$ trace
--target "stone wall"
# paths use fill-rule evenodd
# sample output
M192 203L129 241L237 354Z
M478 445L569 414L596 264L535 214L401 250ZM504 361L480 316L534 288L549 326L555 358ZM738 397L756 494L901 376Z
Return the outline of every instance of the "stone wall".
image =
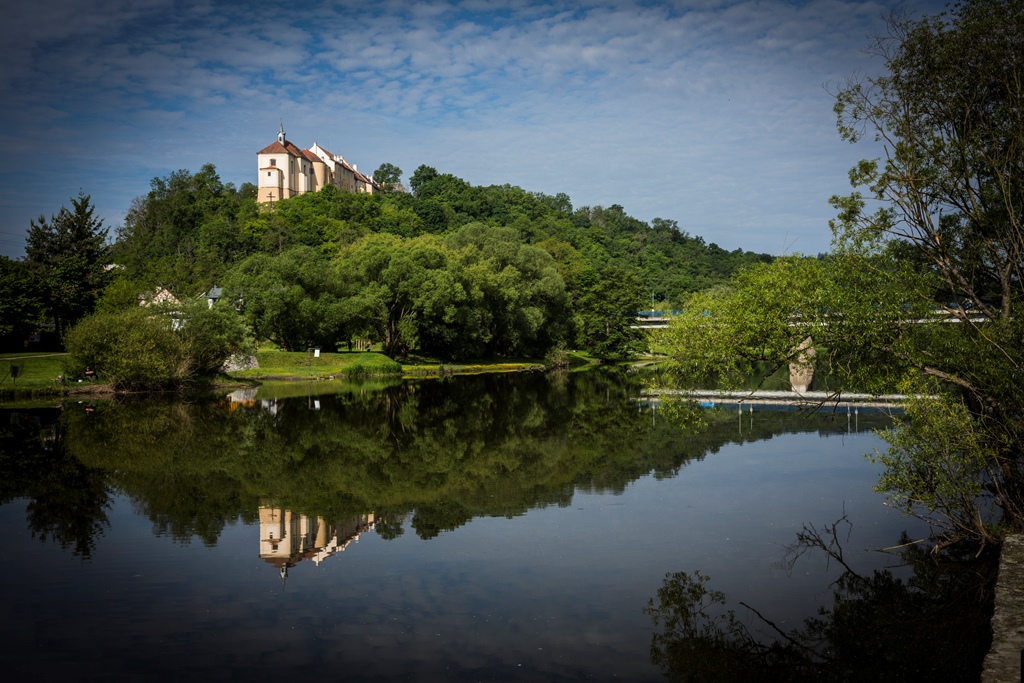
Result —
M1006 538L1002 547L996 588L994 611L992 619L993 643L983 665L982 683L1018 683L1022 681L1022 652L1024 648L1024 535L1013 535Z

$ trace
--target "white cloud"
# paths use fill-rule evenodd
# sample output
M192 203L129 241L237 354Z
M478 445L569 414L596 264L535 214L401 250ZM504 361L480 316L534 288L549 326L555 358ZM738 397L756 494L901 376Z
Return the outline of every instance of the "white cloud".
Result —
M291 139L305 146L316 139L370 170L387 160L411 172L423 162L476 183L509 182L534 190L569 193L575 204L620 204L638 218L674 218L686 229L724 246L777 251L787 230L801 237L797 248L813 252L827 247L827 195L845 190L846 168L865 151L843 146L834 134L831 102L821 85L872 65L862 53L867 34L880 29L886 3L835 0L687 1L658 3L489 1L324 3L253 10L241 3L67 1L16 5L0 31L9 45L0 91L6 103L0 141L17 159L2 175L8 187L24 186L0 206L0 221L27 226L28 217L55 210L80 188L98 195L96 166L117 169L122 184L104 185L97 205L126 207L131 196L147 191L149 177L213 161L227 181L250 181L255 151L272 139L282 116ZM941 0L918 0L910 9L940 10Z

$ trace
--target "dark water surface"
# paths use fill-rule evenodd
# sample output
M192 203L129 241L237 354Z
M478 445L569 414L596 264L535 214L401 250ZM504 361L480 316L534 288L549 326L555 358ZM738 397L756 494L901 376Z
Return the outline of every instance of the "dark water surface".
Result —
M33 680L279 680L286 676L349 681L436 680L470 681L843 680L971 680L986 645L987 595L975 569L961 570L875 550L926 535L926 528L886 507L872 488L879 470L862 456L882 444L871 430L889 423L880 412L808 417L794 412L666 409L636 402L640 389L633 375L592 373L551 378L533 375L469 377L391 385L338 385L282 389L297 396L239 391L230 398L176 402L140 400L0 412L0 533L6 550L0 573L3 588L0 672Z

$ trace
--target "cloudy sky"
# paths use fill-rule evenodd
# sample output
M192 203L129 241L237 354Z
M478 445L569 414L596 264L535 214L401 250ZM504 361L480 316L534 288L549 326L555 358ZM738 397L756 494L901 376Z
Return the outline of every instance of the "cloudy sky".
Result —
M884 31L884 17L899 7L918 16L942 11L942 0L721 0L537 2L530 0L457 0L345 2L194 2L190 0L39 0L7 7L0 30L6 50L0 76L3 193L0 197L0 253L20 257L30 218L54 213L80 191L91 195L112 234L133 197L147 193L151 178L213 162L226 183L256 182L256 151L274 141L282 119L289 139L304 148L316 141L370 173L385 161L403 168L406 180L421 163L479 185L511 183L532 191L569 194L574 206L619 204L640 220L675 219L682 229L728 249L813 254L828 249L829 196L848 191L847 169L874 151L838 140L829 90L852 74L877 73L878 61L864 52L870 37Z

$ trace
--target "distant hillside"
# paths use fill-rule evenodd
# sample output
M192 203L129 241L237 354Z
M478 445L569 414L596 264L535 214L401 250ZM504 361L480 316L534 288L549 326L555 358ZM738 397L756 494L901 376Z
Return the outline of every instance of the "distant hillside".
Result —
M621 205L573 207L565 193L551 196L509 185L474 186L461 179L422 165L410 178L411 193L359 194L328 189L261 207L255 202L255 187L247 182L239 189L221 182L214 165L206 165L196 174L182 170L152 181L150 194L135 200L116 239L115 253L132 279L152 281L183 295L198 293L220 278L236 263L256 253L276 254L295 244L332 250L369 233L380 232L412 237L426 233L443 235L470 223L515 228L522 243L537 245L551 253L565 276L584 262L595 271L612 265L636 273L647 293L647 306L652 292L659 305L677 306L686 295L726 281L739 266L772 259L769 255L739 250L729 252L685 231L673 220L656 218L649 224L629 216Z

